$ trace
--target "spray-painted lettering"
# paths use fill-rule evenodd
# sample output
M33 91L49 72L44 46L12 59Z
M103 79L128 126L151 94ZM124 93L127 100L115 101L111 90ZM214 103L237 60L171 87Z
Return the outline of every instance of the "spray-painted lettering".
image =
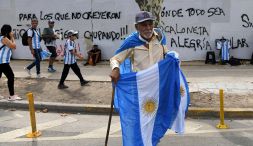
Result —
M185 16L191 17L194 16L205 16L209 17L216 16L221 16L219 15L225 16L225 13L223 9L219 7L212 7L205 10L206 9L192 8L188 8L184 10L182 8L174 10L166 10L166 6L165 8L164 6L161 12L161 17L171 17L173 18L177 17L181 17L181 18Z
M113 41L121 39L121 40L126 38L123 37L126 36L128 33L128 27L127 25L124 27L120 28L120 32L111 31L107 32L101 31L85 31L84 34L84 38L94 40L94 39L103 40L109 40Z
M161 17L183 17L182 10L183 9L173 10L165 10L165 7L163 7L163 10L161 12Z
M171 47L184 48L193 48L195 52L198 49L203 50L203 49L207 50L209 50L207 49L212 50L211 46L208 40L206 40L206 38L199 39L187 38L178 36L177 38L171 38Z
M28 21L35 17L36 18L38 18L41 20L45 20L54 19L58 21L69 20L75 20L82 19L86 20L91 19L120 19L121 17L121 13L119 10L119 12L101 11L103 12L97 11L77 12L65 12L49 13L45 13L42 11L40 11L39 16L40 17L37 17L37 15L33 13L20 13L19 16L19 21Z
M253 28L253 24L250 20L249 16L246 14L242 14L241 17L243 24L241 25L245 28Z
M247 47L248 49L249 46L247 42L246 38L240 38L236 39L233 37L231 37L230 41L232 45L231 48L234 49Z
M201 35L199 36L204 35L209 36L209 34L205 26L196 26L182 27L178 26L178 25L177 23L174 27L172 26L166 26L162 27L163 31L171 34L192 34Z

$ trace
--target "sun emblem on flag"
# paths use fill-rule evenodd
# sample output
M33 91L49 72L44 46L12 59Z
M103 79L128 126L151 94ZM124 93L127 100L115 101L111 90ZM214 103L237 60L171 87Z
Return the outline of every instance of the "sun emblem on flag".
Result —
M180 85L180 96L183 97L185 96L185 91L184 87Z
M153 116L151 115L155 114L156 110L157 110L158 104L156 100L154 99L149 99L145 101L144 101L142 105L142 109L144 110L142 110L144 114L148 116Z

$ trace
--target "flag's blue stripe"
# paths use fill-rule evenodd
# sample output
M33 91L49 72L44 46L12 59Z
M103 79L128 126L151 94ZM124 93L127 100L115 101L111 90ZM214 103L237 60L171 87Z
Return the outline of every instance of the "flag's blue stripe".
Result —
M122 64L120 66L120 74L128 73L132 72L132 70L131 63L132 65L130 58L126 58L124 62L122 62Z
M159 62L159 78L160 82L159 97L159 104L157 113L154 125L153 135L152 138L152 142L153 146L156 146L159 141L164 135L166 133L167 129L172 127L173 122L177 114L180 103L180 83L179 76L178 71L179 73L179 67L177 59L171 56L169 56L166 60ZM170 73L172 74L168 74L168 70ZM170 82L170 84L167 83Z
M142 41L139 39L139 33L137 32L133 32L130 36L129 34L129 38L128 36L123 43L120 47L120 48L116 50L115 54L117 54L121 52L130 48L133 48L137 46L140 46L146 43Z
M143 146L142 138L141 134L140 123L139 106L138 95L136 79L136 73L130 73L126 74L123 74L125 75L120 77L122 77L118 82L116 86L122 92L117 92L118 101L120 108L120 116L122 131L123 141L123 145L126 146Z

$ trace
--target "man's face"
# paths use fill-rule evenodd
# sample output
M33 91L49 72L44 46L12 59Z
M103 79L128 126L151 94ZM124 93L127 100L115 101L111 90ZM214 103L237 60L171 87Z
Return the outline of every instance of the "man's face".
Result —
M153 22L152 20L149 20L136 24L136 28L137 30L143 38L147 40L151 39L151 38L153 34L153 29L154 27Z
M70 40L73 41L77 39L77 35L72 35L71 37L70 35Z
M50 28L53 28L54 26L54 22L49 22L48 24Z
M32 20L31 22L32 28L37 28L38 24L38 20Z

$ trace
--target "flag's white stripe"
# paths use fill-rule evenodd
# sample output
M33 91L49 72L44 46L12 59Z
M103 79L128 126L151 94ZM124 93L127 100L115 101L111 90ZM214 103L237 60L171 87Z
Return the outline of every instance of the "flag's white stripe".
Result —
M182 87L184 91L183 97L182 95L181 98L180 104L176 118L174 122L173 121L172 130L173 130L178 133L182 133L184 132L185 122L184 124L185 113L187 106L187 92L185 83L183 78L180 72L179 71L180 81L180 87Z
M0 117L0 122L5 121L14 120L12 119L22 118L23 116L24 115L16 114L13 116L4 116Z
M139 100L139 104L140 122L141 129L143 144L146 146L152 146L152 136L155 119L158 105L159 103L159 71L158 64L157 64L152 67L144 71L138 72L136 76ZM153 113L149 113L146 111L145 110L143 106L148 100L151 100L155 102L156 104L156 108L154 112Z

